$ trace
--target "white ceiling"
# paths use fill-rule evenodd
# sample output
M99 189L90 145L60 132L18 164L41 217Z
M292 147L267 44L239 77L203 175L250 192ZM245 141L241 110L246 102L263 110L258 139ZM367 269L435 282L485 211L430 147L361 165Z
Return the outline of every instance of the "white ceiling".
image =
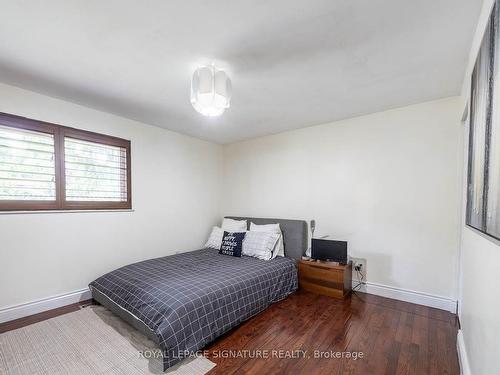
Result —
M0 81L204 139L225 143L341 119L437 98L459 94L469 49L482 1L478 0L217 0L208 1L166 0L84 0L40 1L0 0ZM226 70L233 81L233 98L231 108L219 118L205 118L194 111L189 100L191 74L198 65L212 62Z

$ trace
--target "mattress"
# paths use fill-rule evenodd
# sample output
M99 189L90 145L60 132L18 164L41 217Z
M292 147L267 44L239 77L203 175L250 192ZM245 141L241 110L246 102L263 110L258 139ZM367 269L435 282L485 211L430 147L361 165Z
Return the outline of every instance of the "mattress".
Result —
M165 369L193 354L224 333L265 309L271 304L284 298L295 291L298 287L296 261L290 258L280 257L267 261L245 256L241 258L218 254L217 250L208 249L178 254L131 264L108 273L98 278L89 285L95 298L131 323L151 337L155 337L163 353L163 364Z

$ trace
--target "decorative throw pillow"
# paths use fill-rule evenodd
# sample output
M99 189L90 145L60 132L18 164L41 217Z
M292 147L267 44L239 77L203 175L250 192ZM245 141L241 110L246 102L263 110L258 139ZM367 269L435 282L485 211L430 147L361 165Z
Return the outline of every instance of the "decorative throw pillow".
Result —
M284 252L284 248L283 235L279 223L258 225L251 222L250 225L250 231L278 233L280 235L279 239L273 252L273 257L274 259L277 255L281 256L285 256Z
M219 254L227 255L232 256L241 257L242 251L242 244L246 234L245 232L230 232L224 231L224 236L223 234L222 243L219 252Z
M212 248L218 250L219 250L222 242L222 238L224 234L224 232L220 227L214 226L210 235L209 238L205 244L204 248Z
M279 239L279 234L268 232L250 231L246 233L243 243L242 255L255 257L264 260L269 260L273 258L273 251Z
M237 220L226 218L224 218L221 227L223 230L233 232L243 232L247 230L247 221L245 220Z

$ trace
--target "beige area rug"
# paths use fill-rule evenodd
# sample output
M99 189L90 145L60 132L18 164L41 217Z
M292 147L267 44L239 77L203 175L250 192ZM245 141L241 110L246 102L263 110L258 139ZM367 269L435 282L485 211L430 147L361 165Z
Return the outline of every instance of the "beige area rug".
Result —
M157 355L143 355L139 353L160 353L156 344L141 333L103 307L99 306L90 306L83 309L15 330L0 334L0 374L162 374L162 358ZM164 372L172 375L197 375L205 374L216 365L204 357L189 358Z

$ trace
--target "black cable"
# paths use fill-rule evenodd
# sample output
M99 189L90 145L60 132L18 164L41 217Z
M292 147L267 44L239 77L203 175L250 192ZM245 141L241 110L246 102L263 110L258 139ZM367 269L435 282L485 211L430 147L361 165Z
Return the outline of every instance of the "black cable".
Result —
M358 281L357 285L355 285L352 289L353 292L359 291L360 287L365 284L364 277L363 273L360 270L356 269L357 277L358 277Z

